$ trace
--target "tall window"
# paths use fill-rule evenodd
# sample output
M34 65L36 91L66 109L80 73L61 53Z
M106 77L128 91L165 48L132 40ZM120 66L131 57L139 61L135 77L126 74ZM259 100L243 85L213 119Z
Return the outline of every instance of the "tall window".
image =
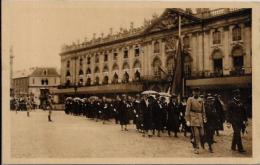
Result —
M159 58L155 58L153 61L152 65L153 67L154 76L158 77L159 75L159 78L161 74L160 70L161 64L161 60Z
M139 71L137 70L135 73L135 81L140 81L141 79L141 75Z
M128 83L129 81L129 75L126 71L123 76L123 81L121 82L125 83Z
M91 58L89 56L87 59L87 64L91 64Z
M160 51L160 46L158 41L157 41L155 42L154 43L154 53L159 53Z
M87 74L91 74L91 69L89 67L86 72Z
M94 71L94 73L99 73L100 72L99 67L96 67Z
M185 36L183 39L183 44L184 48L189 48L190 46L190 41L189 36Z
M237 41L241 40L242 36L241 38L241 28L239 26L235 26L232 30L232 37L233 41Z
M242 48L239 46L235 47L234 47L232 51L233 62L233 66L236 71L237 69L237 71L242 69L244 65L244 61L243 52Z
M104 56L104 60L105 62L108 61L108 55L106 53Z
M95 56L95 63L99 63L99 57L97 53Z
M171 56L167 59L166 63L166 67L167 67L168 74L173 74L173 71L174 67L173 69L174 65L174 60L173 56Z
M191 75L191 64L192 60L189 54L185 54L184 59L184 73L186 77L192 76Z
M86 84L87 86L91 85L91 78L87 78Z
M220 31L216 30L213 32L213 44L220 44L221 40L221 35Z
M109 69L107 65L105 65L103 69L103 72L109 72Z
M124 58L128 58L128 50L124 50Z
M83 64L83 60L84 59L80 58L79 65L82 66Z
M35 83L35 79L33 77L32 81L33 85Z
M117 60L117 58L118 54L116 53L113 54L113 59L116 60Z
M79 70L79 75L83 75L84 74L82 69Z
M98 85L99 83L99 77L96 77L95 80L95 85Z
M70 61L67 61L67 68L71 67L70 66Z
M112 83L118 83L118 76L116 72L113 77Z
M214 50L212 55L213 63L213 67L215 75L218 75L219 76L223 74L223 59L222 61L223 56L221 51L217 49L218 50Z
M108 84L108 78L109 80L108 76L105 76L103 80L103 84Z
M135 48L135 57L139 56L140 54L140 49L137 45Z

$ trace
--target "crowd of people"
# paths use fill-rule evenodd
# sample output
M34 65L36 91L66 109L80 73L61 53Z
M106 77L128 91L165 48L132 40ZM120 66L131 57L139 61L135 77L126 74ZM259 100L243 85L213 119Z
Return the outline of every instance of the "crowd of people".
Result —
M199 95L199 90L197 87L193 92L193 96L188 98L181 98L171 94L168 101L167 97L156 94L149 94L141 95L137 94L134 98L125 94L118 96L114 99L104 97L100 98L96 97L83 98L85 99L68 97L65 102L65 113L68 114L79 116L81 115L96 121L101 121L105 124L108 120L114 120L116 124L121 124L121 131L129 131L127 126L132 120L138 132L142 134L143 137L161 136L161 133L166 132L170 137L173 133L174 137L178 137L179 133L183 132L185 137L189 133L192 145L194 149L194 153L199 154L199 142L204 149L204 144L208 143L209 152L213 152L212 145L215 142L214 135L219 135L219 131L224 130L223 125L225 121L229 127L231 124L234 131L231 150L236 150L236 146L240 153L245 152L242 145L240 133L245 129L247 118L246 111L240 100L240 91L233 91L233 97L228 105L228 110L226 113L223 107L223 101L221 100L219 95L213 95L209 93L205 96Z

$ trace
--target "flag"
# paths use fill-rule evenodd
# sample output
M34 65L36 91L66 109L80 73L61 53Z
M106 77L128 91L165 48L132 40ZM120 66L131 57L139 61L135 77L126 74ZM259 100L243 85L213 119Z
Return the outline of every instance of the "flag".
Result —
M179 37L178 41L178 45L176 55L176 60L175 65L176 63L175 70L173 77L173 80L171 86L171 93L175 93L177 95L181 94L183 86L183 62L182 51L181 38Z

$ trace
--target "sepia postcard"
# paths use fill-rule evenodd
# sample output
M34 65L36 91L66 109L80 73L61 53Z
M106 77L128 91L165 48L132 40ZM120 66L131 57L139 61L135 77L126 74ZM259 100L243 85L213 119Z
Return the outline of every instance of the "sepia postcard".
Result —
M192 1L188 2L172 1L120 1L52 0L4 0L2 6L2 153L3 164L195 164L213 163L218 164L260 164L260 150L259 113L260 51L260 2L228 2Z

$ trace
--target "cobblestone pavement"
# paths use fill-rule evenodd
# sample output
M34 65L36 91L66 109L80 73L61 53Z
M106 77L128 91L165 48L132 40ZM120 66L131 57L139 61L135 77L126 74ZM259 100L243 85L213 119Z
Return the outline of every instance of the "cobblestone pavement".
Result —
M225 127L225 131L220 133L221 135L215 137L216 142L213 147L215 153L209 153L207 149L200 149L200 154L198 155L193 154L192 146L188 138L180 134L179 138L169 137L165 134L160 137L154 137L150 138L141 136L141 134L136 132L134 125L129 125L129 131L125 132L120 130L120 126L111 121L105 124L88 119L83 117L67 115L61 111L53 111L53 122L48 122L47 118L48 112L40 110L30 112L30 117L26 117L26 112L11 112L11 156L14 158L78 158L101 157L185 157L252 157L252 149L251 122L249 122L248 133L243 138L244 149L248 152L245 154L240 154L230 150L232 134L232 130Z

